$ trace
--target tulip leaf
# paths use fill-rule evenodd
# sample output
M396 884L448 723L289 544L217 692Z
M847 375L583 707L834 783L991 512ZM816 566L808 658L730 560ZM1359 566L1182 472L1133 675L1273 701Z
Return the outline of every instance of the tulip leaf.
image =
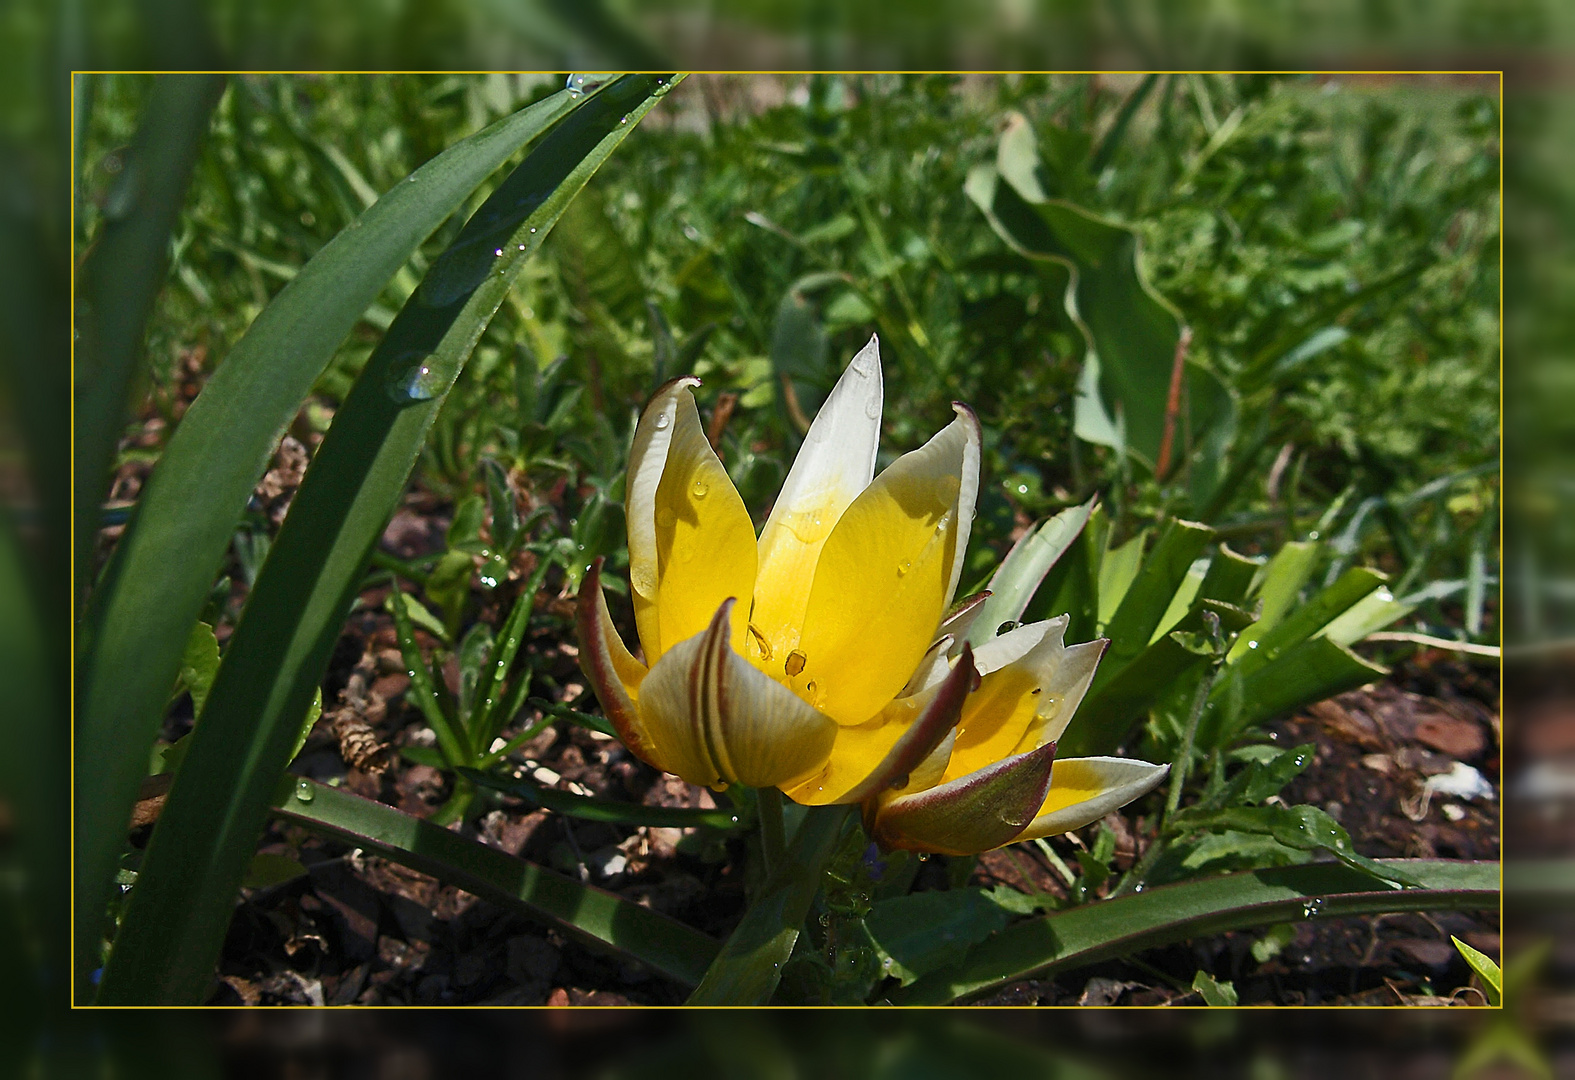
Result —
M695 985L720 947L716 940L674 919L594 887L588 886L386 805L314 781L287 776L278 784L271 803L272 812L282 819L373 852L392 861L453 884L508 909L561 928L587 944L621 953L684 985Z
M1337 862L1270 868L1166 885L1017 922L975 946L961 964L931 973L888 995L893 1004L942 1004L983 994L1014 981L1077 968L1188 939L1309 918L1445 910L1498 910L1500 864L1444 860L1379 860L1385 874L1403 873L1423 883L1417 889L1374 888L1374 876Z
M1387 675L1389 669L1366 660L1324 636L1303 641L1246 678L1227 665L1226 674L1216 682L1200 724L1198 745L1203 748L1227 745L1240 731L1262 720L1370 683Z
M469 768L459 768L459 773L477 783L519 798L535 806L583 820L643 826L683 828L701 826L727 831L737 831L742 821L736 811L652 806L597 798L549 788L523 777L505 776Z
M194 715L200 715L219 665L219 647L212 625L198 621L193 627L180 661L179 682L191 695Z
M883 961L883 968L905 987L927 973L961 962L972 946L1007 926L1011 912L996 901L991 891L975 888L924 891L875 902L865 919L865 926Z
M193 623L197 620L251 492L288 424L342 340L414 251L511 155L574 107L566 92L505 119L425 163L313 256L233 345L176 427L140 497L137 509L95 594L79 641L82 678L78 701L79 738L97 750L75 761L75 889L76 956L96 956L101 913L146 759ZM88 418L78 409L78 427L119 431L117 423ZM79 484L79 494L89 498L94 485ZM120 274L146 284L148 275Z
M1282 612L1274 622L1266 622L1265 616L1246 629L1231 650L1230 658L1242 677L1247 677L1273 661L1285 650L1313 636L1381 585L1386 579L1382 573L1365 567L1356 567L1348 570L1337 580L1288 614Z
M541 141L491 195L429 271L373 353L313 459L225 653L185 767L179 772L147 850L141 878L131 896L98 996L104 1002L172 1003L200 1001L206 992L242 874L267 814L269 798L361 582L363 566L395 506L445 396L524 265L571 199L668 88L664 77L623 76L585 99Z
M967 640L976 647L993 637L1002 623L1020 620L1031 599L1051 570L1081 533L1095 507L1095 498L1085 503L1063 511L1028 532L1014 545L991 578L987 587L991 595L985 600L968 633Z
M1140 242L1136 231L1098 217L1068 201L1046 197L1032 128L1022 116L1012 113L1000 141L996 164L976 166L967 177L964 189L1005 243L1027 259L1064 266L1071 276L1064 298L1066 313L1083 334L1087 348L1082 389L1077 405L1076 426L1079 436L1127 451L1151 470L1158 462L1167 424L1168 393L1183 328L1178 312L1152 288L1140 268ZM1200 439L1216 424L1228 422L1236 410L1231 392L1213 371L1191 360L1184 360L1186 416L1170 418L1173 431ZM1190 447L1174 446L1172 461L1186 457Z
M821 883L822 871L841 840L849 808L844 806L809 807L789 845L788 856L765 883L687 1003L691 1005L764 1005L769 1003L800 934L812 900Z

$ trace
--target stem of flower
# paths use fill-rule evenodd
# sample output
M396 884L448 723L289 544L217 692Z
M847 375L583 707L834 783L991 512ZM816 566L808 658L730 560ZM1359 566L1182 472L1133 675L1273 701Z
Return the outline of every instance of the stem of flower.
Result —
M774 787L757 788L757 795L763 848L766 864L767 877L774 875L785 862L786 852L782 797L780 790Z
M836 850L850 811L846 806L811 807L778 866L771 874L687 1003L693 1005L768 1005L808 914L811 902L820 886L825 865Z

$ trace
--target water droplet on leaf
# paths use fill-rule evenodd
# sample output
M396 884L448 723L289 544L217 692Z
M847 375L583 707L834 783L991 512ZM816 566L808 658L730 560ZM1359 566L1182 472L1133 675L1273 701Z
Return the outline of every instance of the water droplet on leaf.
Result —
M432 363L430 354L416 354L395 363L392 367L387 389L393 401L402 405L431 400L443 392L446 387L447 377L439 368Z
M300 779L297 784L295 791L295 797L299 802L308 803L313 801L315 793L311 782L305 779Z

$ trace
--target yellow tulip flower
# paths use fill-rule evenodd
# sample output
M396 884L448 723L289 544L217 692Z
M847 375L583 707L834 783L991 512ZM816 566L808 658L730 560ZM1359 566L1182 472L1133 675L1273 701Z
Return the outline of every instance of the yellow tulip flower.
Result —
M956 419L924 445L873 475L883 399L878 343L874 338L850 363L814 421L757 541L749 513L704 434L691 390L700 380L679 377L657 391L637 424L626 488L632 597L644 662L630 653L611 624L596 564L582 583L578 613L582 665L625 745L645 762L696 784L778 787L807 805L862 803L867 830L884 847L967 854L1082 826L1156 787L1169 768L1117 758L1054 760L1054 746L1090 683L1105 641L1064 647L1065 618L1018 626L972 650L961 640L980 597L949 610L960 578L978 490L979 424L967 406L954 404Z

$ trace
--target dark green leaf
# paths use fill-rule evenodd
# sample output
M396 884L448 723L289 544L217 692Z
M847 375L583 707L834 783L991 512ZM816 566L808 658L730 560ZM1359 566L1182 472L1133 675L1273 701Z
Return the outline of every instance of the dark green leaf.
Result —
M884 969L905 987L927 973L961 962L971 947L1007 925L1010 912L995 901L991 893L979 888L924 891L873 903L864 922L870 936L885 961Z

